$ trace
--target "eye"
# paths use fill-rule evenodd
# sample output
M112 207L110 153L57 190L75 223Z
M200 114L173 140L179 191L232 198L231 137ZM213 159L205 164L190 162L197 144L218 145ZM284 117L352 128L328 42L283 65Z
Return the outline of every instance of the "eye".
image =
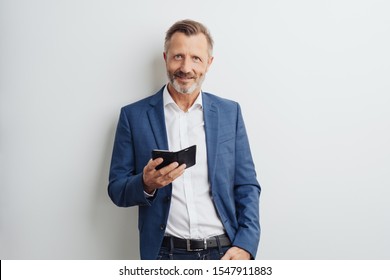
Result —
M201 59L199 57L195 56L194 58L193 56L193 61L196 62L201 62Z
M182 55L180 54L176 54L178 55L174 55L174 59L177 60L181 60L182 59Z

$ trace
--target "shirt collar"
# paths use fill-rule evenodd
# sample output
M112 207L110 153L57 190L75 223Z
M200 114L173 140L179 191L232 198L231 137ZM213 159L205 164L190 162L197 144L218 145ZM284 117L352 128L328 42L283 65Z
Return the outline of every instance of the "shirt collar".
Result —
M164 107L165 107L169 104L173 104L175 107L179 108L171 96L168 90L168 84L167 84L164 89L163 94ZM198 108L202 109L203 105L202 95L202 91L200 91L200 93L196 99L194 103L189 110L189 111L193 109Z

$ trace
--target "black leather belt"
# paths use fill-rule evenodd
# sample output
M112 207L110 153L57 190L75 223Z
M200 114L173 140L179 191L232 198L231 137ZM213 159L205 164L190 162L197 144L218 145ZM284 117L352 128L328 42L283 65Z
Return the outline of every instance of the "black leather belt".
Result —
M216 236L204 239L181 239L176 237L170 236L165 236L163 240L162 247L170 248L172 244L174 248L185 249L188 251L193 251L204 250L208 248L215 248L221 246L221 247L226 246L230 246L231 242L227 235L223 234L223 235Z

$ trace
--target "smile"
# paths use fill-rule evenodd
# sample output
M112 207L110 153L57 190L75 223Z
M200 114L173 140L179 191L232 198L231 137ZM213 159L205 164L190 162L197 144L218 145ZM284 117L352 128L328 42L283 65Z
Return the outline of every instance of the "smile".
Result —
M179 81L177 82L187 83L193 80L194 80L194 78L182 77L175 77L175 80Z
M174 75L175 78L186 80L193 79L196 78L191 76L189 77L182 75Z

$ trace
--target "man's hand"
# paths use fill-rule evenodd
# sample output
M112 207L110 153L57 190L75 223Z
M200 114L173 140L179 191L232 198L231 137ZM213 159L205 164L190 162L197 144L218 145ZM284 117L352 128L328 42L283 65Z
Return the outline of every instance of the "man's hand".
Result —
M183 174L185 170L186 165L184 164L180 165L176 162L174 162L169 165L158 170L154 169L163 162L163 158L158 158L154 160L151 159L145 167L144 166L143 172L144 190L148 193L152 193L156 189L161 188L167 185Z
M238 247L233 247L229 249L228 249L225 254L221 259L222 260L250 260L251 257L249 253L243 249L242 249Z

